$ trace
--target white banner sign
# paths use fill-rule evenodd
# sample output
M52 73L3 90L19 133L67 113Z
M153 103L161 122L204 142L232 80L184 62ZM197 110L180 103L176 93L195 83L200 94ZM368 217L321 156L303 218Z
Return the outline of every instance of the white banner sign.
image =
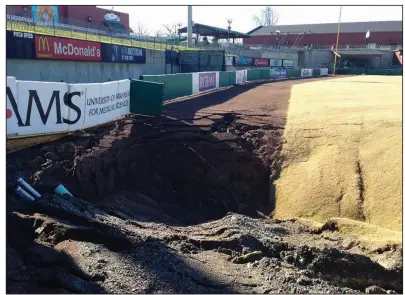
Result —
M238 85L243 84L247 82L247 70L239 70L241 71L236 71L236 84Z
M17 110L14 111L17 117L17 113L21 120L18 120L18 135L27 135L45 133L52 133L65 131L66 129L65 121L69 119L65 116L67 107L64 103L64 98L68 88L66 83L48 82L24 81L17 81L17 95L18 101L17 106Z
M328 68L321 68L320 71L320 76L327 76L328 74Z
M124 80L105 83L83 84L72 84L34 81L17 81L12 77L7 77L7 135L29 135L70 131L86 128L111 121L129 113L130 89L130 80Z
M192 73L192 88L193 94L210 90L217 89L219 88L219 72L199 72L195 73Z
M16 114L14 110L14 109L18 109L17 90L17 82L15 78L16 77L7 77L7 86L6 91L7 101L6 106L7 110L6 114L7 126L7 134L17 134L18 132L18 122Z
M226 55L225 58L225 65L228 66L232 66L233 64L233 56L230 56Z
M102 98L101 104L98 106L98 110L99 124L100 124L114 120L119 117L120 117L129 113L130 85L130 80L122 80L120 81L110 82L101 84L100 93L100 98Z
M68 131L72 131L98 125L98 116L92 116L89 112L100 99L100 83L93 83L91 84L69 84L68 88L72 103L80 109L80 113L75 118L71 111L69 115L71 121L71 124L67 126ZM70 111L69 109L66 111Z
M282 60L280 59L270 59L270 67L282 67Z
M301 69L301 77L312 77L313 75L313 69Z
M283 61L282 59L282 64L284 68L294 68L294 60L288 60L284 59Z

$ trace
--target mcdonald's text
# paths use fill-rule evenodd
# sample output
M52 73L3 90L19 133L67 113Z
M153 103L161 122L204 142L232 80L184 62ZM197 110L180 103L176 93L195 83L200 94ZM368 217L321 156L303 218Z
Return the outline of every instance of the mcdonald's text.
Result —
M68 60L96 61L101 61L101 48L100 43L78 40L48 36L35 35L35 43L36 57L43 59Z

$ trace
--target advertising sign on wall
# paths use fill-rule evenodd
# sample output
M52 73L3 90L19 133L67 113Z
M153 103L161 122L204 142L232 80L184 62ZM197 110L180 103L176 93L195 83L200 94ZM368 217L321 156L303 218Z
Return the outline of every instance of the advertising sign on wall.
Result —
M278 79L287 78L287 70L285 69L270 69L270 79Z
M226 66L232 66L233 64L233 56L230 56L226 55L225 58L225 62Z
M265 58L254 58L254 66L265 66L265 67L269 66L269 59Z
M105 62L129 63L146 63L146 49L142 48L132 47L103 43L101 43L101 51L102 61Z
M312 77L313 75L313 69L301 69L301 77Z
M58 6L54 5L46 6L40 6L34 5L36 6L32 6L32 14L34 22L37 23L39 22L51 25L54 24L58 24L59 22Z
M328 74L328 68L321 68L320 71L320 76L327 76Z
M248 66L253 64L253 58L249 57L236 57L235 55L234 61L234 65L237 66Z
M111 121L129 113L130 85L130 80L124 80L105 83L83 84L72 84L49 82L25 81L17 81L12 77L7 77L7 135L28 135L72 131L93 126Z
M247 82L247 70L239 70L241 71L236 71L236 84L239 85L243 84Z
M35 45L34 34L30 33L22 32L10 31L6 31L6 58L15 59L35 59L36 55L35 54Z
M285 68L294 68L294 60L284 60L286 59L282 60L282 66Z
M192 85L193 90L193 94L196 93L219 88L219 72L198 72L192 74L192 79L193 87Z
M40 59L63 60L91 61L101 61L101 48L100 43L96 42L55 37L51 36L39 35L35 35L35 45L36 57Z
M17 95L14 97L6 96L10 103L18 107L12 110L17 119L18 135L26 135L44 133L60 132L66 129L65 123L70 119L66 115L68 107L73 107L66 101L64 104L64 97L68 89L66 83L52 82L20 81L17 81ZM17 129L16 126L10 126L13 130ZM71 112L74 113L74 107ZM9 123L6 127L9 128Z
M69 84L69 93L74 94L72 93L83 94L80 96L72 96L77 99L72 101L79 105L81 110L85 110L80 121L73 127L76 129L91 127L111 121L129 113L130 85L130 80L122 80L113 82L101 83L75 84Z
M6 119L7 131L7 135L14 135L18 134L18 122L16 114L14 110L17 109L17 82L15 77L7 77L6 84L7 82L6 89L6 97L7 95L6 104Z
M270 59L270 67L282 67L282 60L280 59Z
M216 87L216 72L210 72L206 73L199 73L199 90L200 92L208 90L215 89Z

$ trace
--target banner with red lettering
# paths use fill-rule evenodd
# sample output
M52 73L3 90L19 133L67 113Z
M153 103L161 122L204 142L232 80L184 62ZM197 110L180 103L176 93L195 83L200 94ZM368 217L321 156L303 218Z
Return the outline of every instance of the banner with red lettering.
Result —
M254 66L269 66L269 59L267 58L254 58Z
M39 59L64 60L87 61L101 61L101 47L100 43L82 40L78 40L65 38L41 35L35 35L35 47L36 57Z

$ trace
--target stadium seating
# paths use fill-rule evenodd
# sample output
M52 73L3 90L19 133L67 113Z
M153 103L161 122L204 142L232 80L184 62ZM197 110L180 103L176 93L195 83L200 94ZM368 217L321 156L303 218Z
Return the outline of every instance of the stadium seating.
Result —
M176 45L168 45L164 43L156 41L154 37L142 37L142 39L137 36L125 33L108 31L108 29L104 30L91 28L70 24L61 23L51 24L44 22L36 22L31 18L8 14L7 16L6 29L9 30L26 32L45 35L92 41L122 45L146 48L146 49L163 50L169 49L176 50L192 50L195 48L188 48L184 46Z

